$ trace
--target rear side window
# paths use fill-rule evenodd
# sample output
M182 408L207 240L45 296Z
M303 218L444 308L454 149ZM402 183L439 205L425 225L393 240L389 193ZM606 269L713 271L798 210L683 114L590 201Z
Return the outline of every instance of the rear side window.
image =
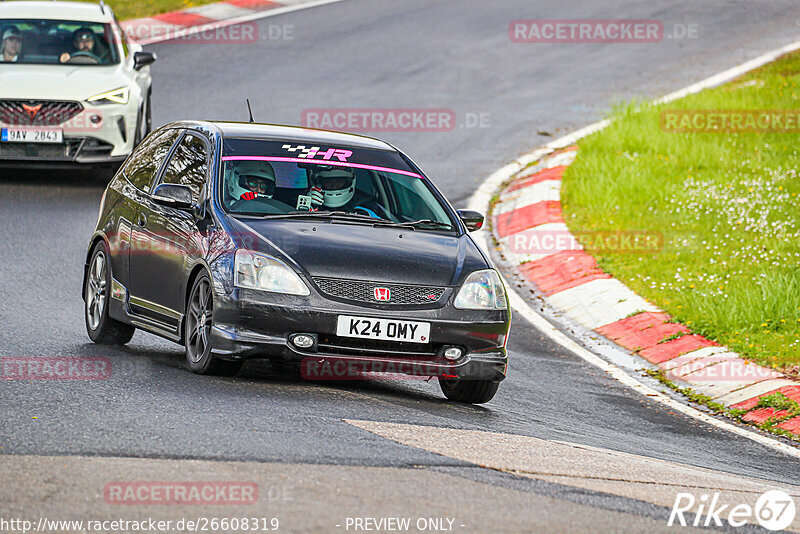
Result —
M141 191L148 193L154 177L179 134L181 130L168 129L153 135L145 142L140 144L130 157L123 172L128 181Z
M186 134L171 157L165 172L162 183L188 185L192 190L193 200L198 201L201 195L205 181L208 168L208 150L205 142L195 135Z

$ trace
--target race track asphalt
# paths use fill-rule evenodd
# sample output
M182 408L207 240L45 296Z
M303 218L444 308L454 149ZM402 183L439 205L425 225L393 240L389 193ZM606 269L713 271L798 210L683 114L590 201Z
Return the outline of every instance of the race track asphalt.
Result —
M637 530L665 524L664 508L596 487L565 493L563 481L535 484L500 471L476 470L473 464L430 447L412 446L360 428L347 421L371 421L503 433L579 444L784 484L797 484L797 460L672 412L619 384L549 340L522 319L515 319L509 344L511 368L495 399L483 407L458 405L445 401L435 383L412 381L325 385L310 383L253 361L235 378L201 377L187 371L181 347L139 331L124 349L92 345L85 333L80 293L83 261L104 183L84 173L1 170L0 187L0 356L107 356L112 359L113 375L104 381L5 381L0 383L0 454L29 459L29 455L175 459L305 465L438 470L479 484L537 496L545 507L574 502L579 517L604 516L609 524ZM342 2L256 21L262 39L250 44L190 44L170 42L148 46L160 56L154 67L153 126L182 118L246 120L245 98L250 98L257 122L298 124L305 108L444 108L454 111L458 126L446 132L375 133L407 152L459 208L487 175L520 154L596 120L613 104L624 99L660 96L797 39L800 5L792 0L763 3L719 1L634 2L630 1L390 1L346 0ZM669 37L676 27L693 27L697 37L644 44L518 44L509 41L508 23L515 19L660 19ZM365 469L348 484L367 484L372 475ZM377 514L384 508L364 495ZM270 34L287 33L292 38L270 39ZM476 116L484 127L467 127Z

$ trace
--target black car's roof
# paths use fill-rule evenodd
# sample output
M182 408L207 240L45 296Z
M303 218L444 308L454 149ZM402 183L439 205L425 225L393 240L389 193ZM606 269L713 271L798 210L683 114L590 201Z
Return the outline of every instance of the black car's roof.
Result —
M353 134L316 129L282 125L241 122L219 121L182 121L167 126L192 127L205 127L211 130L215 130L224 137L254 139L275 139L301 141L326 145L345 145L353 147L367 148L396 151L397 149L387 143L377 139Z

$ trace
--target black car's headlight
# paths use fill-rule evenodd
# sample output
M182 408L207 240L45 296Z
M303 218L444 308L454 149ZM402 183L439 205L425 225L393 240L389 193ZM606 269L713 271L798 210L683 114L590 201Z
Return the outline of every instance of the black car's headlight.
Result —
M507 310L507 301L504 287L497 272L493 268L474 272L469 275L459 291L454 302L455 307L461 309L486 310Z
M234 270L235 274L235 285L240 288L260 290L286 294L306 296L310 294L309 289L298 275L284 263L276 258L268 255L244 249L236 250Z

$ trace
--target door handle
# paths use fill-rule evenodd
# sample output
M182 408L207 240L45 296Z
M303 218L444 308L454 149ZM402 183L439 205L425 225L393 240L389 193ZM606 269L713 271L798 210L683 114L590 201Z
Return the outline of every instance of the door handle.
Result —
M141 227L145 227L147 223L147 220L145 215L141 213L139 213L137 219L137 225Z

